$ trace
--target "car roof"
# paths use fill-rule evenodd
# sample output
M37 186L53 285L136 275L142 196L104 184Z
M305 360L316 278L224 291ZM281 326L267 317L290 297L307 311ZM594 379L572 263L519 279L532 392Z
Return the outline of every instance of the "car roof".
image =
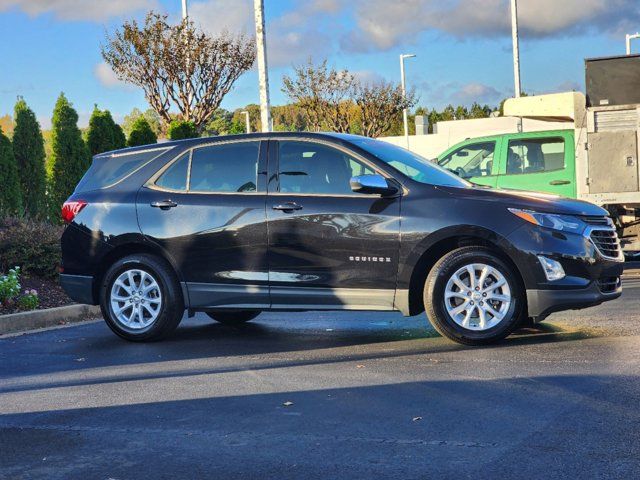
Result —
M95 156L110 156L125 153L132 153L138 151L144 151L153 148L171 148L180 146L187 148L204 143L223 142L237 140L265 140L279 138L314 138L322 140L338 140L348 142L357 138L365 138L357 135L336 133L332 132L257 132L256 133L229 135L223 135L168 141L145 145L109 151L98 154Z

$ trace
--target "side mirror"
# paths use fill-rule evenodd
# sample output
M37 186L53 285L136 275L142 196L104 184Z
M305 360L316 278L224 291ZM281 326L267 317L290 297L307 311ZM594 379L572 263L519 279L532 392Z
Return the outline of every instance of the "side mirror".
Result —
M352 177L350 180L351 190L357 193L370 194L378 194L382 196L387 196L395 194L398 190L395 186L389 184L389 183L383 176L376 174L370 175L363 175Z

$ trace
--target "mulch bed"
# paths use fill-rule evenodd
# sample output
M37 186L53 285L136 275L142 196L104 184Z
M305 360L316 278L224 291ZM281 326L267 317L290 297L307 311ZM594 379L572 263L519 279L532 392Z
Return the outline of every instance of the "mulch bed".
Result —
M25 290L29 290L33 289L37 291L40 301L38 309L44 309L58 307L68 305L74 303L66 294L62 288L55 279L49 279L24 275L20 277L21 291L22 295ZM4 315L14 313L21 311L16 304L11 305L0 305L0 315Z

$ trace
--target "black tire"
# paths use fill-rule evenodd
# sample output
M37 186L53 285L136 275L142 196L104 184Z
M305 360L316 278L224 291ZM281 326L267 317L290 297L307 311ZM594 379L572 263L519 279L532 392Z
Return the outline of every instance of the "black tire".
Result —
M225 325L234 326L240 325L255 319L262 311L244 310L242 311L221 311L205 312L209 317L214 320Z
M448 253L437 262L429 273L425 283L423 299L427 316L436 330L445 337L462 344L474 346L494 343L503 339L521 324L525 303L524 292L519 281L518 273L511 267L488 249L481 247L462 247ZM447 310L445 302L445 292L447 284L454 274L467 265L475 263L480 263L488 265L498 270L505 278L511 292L511 303L505 309L504 318L494 326L480 331L464 327L455 322Z
M179 282L172 268L165 260L150 254L134 254L116 261L108 270L104 276L100 289L100 306L104 319L113 332L126 340L140 342L160 340L174 331L179 324L184 314L184 302ZM158 285L162 300L157 317L151 324L143 328L136 329L128 328L118 320L113 310L110 299L111 291L114 283L121 274L132 269L141 270L151 275Z

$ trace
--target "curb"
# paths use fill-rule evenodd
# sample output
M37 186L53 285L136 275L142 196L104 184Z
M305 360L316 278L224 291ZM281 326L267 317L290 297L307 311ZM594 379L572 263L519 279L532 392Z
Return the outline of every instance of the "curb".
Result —
M63 324L79 322L92 318L101 316L100 306L74 304L66 306L25 312L21 312L0 316L0 335L56 326Z

